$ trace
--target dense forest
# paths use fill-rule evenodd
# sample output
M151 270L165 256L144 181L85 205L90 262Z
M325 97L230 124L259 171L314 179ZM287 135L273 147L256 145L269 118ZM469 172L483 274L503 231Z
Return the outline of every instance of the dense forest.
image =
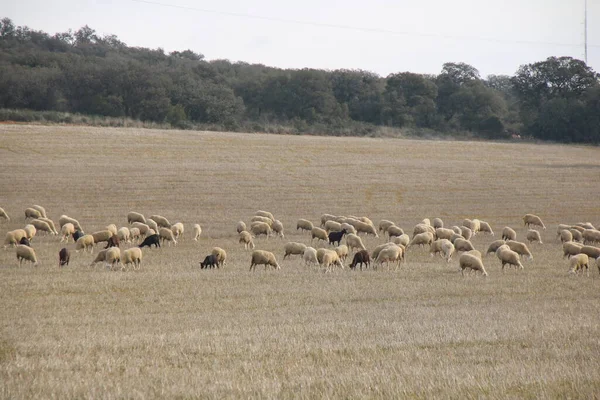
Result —
M408 72L395 73L385 77L363 70L282 69L225 60L206 61L203 55L189 50L166 53L161 49L130 47L113 35L100 36L88 26L52 35L14 24L8 17L0 20L0 109L51 111L152 121L183 128L212 124L230 130L259 130L268 123L294 127L294 132L314 132L362 135L380 126L434 132L438 135L452 135L465 132L474 137L502 138L517 134L538 139L565 142L600 143L600 76L582 61L568 57L551 57L546 60L521 66L513 76L493 75L482 78L476 68L464 63L447 62L438 75L426 75Z

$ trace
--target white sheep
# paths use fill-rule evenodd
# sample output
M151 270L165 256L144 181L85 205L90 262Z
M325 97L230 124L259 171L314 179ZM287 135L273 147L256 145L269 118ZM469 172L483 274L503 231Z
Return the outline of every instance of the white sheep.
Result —
M391 241L396 244L400 245L404 247L407 247L410 242L410 237L406 234L400 235L402 236L392 238Z
M160 227L156 221L151 218L146 219L146 223L150 229L152 229L157 232L158 232ZM169 227L164 227L167 228L171 228Z
M562 244L563 243L573 241L573 237L572 233L568 230L565 229L560 232L559 233L560 239Z
M334 248L340 259L341 260L344 262L348 256L349 250L347 246L342 244Z
M171 231L172 231L174 235L176 240L180 240L182 237L184 233L184 226L181 222L177 222L171 226Z
M165 241L169 241L169 245L170 247L172 242L176 247L177 245L177 241L170 228L162 227L160 227L158 232L160 239L163 243L163 245Z
M569 273L576 274L580 269L583 271L584 267L587 272L587 276L589 276L589 259L588 255L584 254L578 254L571 257L569 261L569 267L570 265Z
M274 220L267 217L261 216L253 216L251 219L251 224L255 222L262 222L267 224L271 227L272 227Z
M430 249L430 254L433 258L436 254L440 254L447 262L451 262L450 261L454 252L455 252L455 248L453 244L450 240L446 239L439 239L432 242Z
M61 228L61 237L60 242L64 241L68 243L69 239L75 231L75 226L71 223L65 223Z
M358 235L354 234L347 234L346 237L346 244L351 252L355 249L364 250L366 250L366 249L361 239Z
M112 236L116 236L118 230L115 224L110 224L106 226L105 229L106 230L110 231L112 234Z
M321 227L325 227L324 226L326 222L326 221L331 220L336 220L336 216L329 214L323 214L321 217Z
M251 233L256 237L261 236L259 235L264 235L268 238L272 233L272 228L267 224L263 222L256 222L251 225Z
M154 229L150 228L146 231L146 236L148 237L156 234L156 231Z
M83 249L85 252L88 248L92 254L95 241L93 236L89 234L85 234L85 235L79 238L76 242L76 250L77 252L82 249Z
M77 220L66 215L61 215L59 218L59 226L62 228L66 223L70 223L73 224L77 231L78 230L83 231L81 225Z
M396 266L395 271L397 269L404 256L404 249L394 244L390 244L390 245L382 249L377 256L374 262L374 269L377 264L383 265L384 261L386 263L389 269L389 262L395 263Z
M311 231L311 243L316 237L318 240L322 240L328 243L328 236L327 232L323 229L318 227L314 227Z
M504 268L506 264L521 268L522 269L524 268L519 259L519 254L516 252L510 249L508 245L501 245L496 251L496 255L501 262L502 266L502 270L504 273Z
M511 250L516 252L521 256L525 256L530 260L534 259L530 251L525 243L512 240L510 240L505 243L508 245Z
M31 208L38 210L42 218L47 218L47 214L45 208L39 205L33 205Z
M57 231L54 223L51 219L44 217L42 217L37 220L45 222L50 227L52 235L58 235L58 231Z
M480 231L481 225L481 221L478 219L473 219L471 220L471 224L469 227L472 231L473 235L475 235Z
M585 229L582 234L584 244L589 244L600 243L600 231L595 229Z
M541 218L536 215L530 214L526 214L526 215L522 217L524 224L524 226L530 227L531 226L538 226L544 229L545 230L546 228L541 219Z
M284 238L284 228L282 223L278 220L274 220L272 224L272 229L274 233L282 238Z
M497 249L501 246L506 244L507 243L503 240L495 240L497 241L493 241L489 246L486 252L486 256L490 253L495 253Z
M275 219L273 214L267 211L262 210L258 210L255 214L255 216L260 216L268 218L274 221Z
M329 272L332 271L333 267L337 266L343 269L344 267L337 253L334 250L326 249L323 254L321 265L325 268L325 272Z
M438 239L446 239L450 240L455 233L452 229L444 228L438 228L435 230L435 234Z
M23 266L22 265L23 261L30 261L35 266L39 265L37 259L34 249L28 246L20 244L16 246L16 256L19 263L19 267Z
M334 232L338 232L342 230L341 225L339 222L331 220L325 222L324 228L328 233L333 231Z
M247 231L243 231L239 233L239 238L238 242L241 244L244 244L245 250L252 249L256 248L255 247L252 235Z
M427 218L423 219L420 223L421 224L429 226L431 226L431 223L429 218Z
M392 242L388 242L379 245L374 248L371 254L371 258L372 260L376 260L380 252L385 248L394 244L396 244Z
M113 235L113 233L109 230L103 230L92 233L92 235L94 239L94 243L108 242L108 241Z
M530 230L527 231L526 239L528 240L530 244L533 242L538 242L541 244L543 244L539 231L530 229Z
M471 228L464 226L462 226L460 227L461 231L461 237L462 235L464 239L469 240L470 240L473 235L473 232Z
M583 245L572 241L568 241L563 243L563 258L569 258L574 255L579 254L580 254Z
M560 236L561 231L563 230L567 230L571 229L571 225L562 224L558 224L557 229L557 236Z
M4 209L0 207L0 218L3 218L7 220L8 221L10 221L10 217L9 216Z
M516 231L511 228L507 226L503 228L502 235L502 239L507 240L516 240Z
M137 242L140 238L141 234L139 228L133 227L129 230L130 233L130 237L132 242L137 243Z
M458 238L453 242L456 252L464 252L472 250L474 250L474 246L473 245L469 240L462 238Z
M420 247L427 245L431 245L433 241L434 236L431 232L427 231L428 232L417 233L419 234L414 235L412 241L407 245L407 249L409 248L408 247L412 247L417 245Z
M403 229L395 225L394 225L387 227L387 231L386 231L390 240L394 237L398 237L404 234L404 233Z
M284 261L287 256L296 255L303 255L305 250L307 246L301 243L297 242L289 242L285 244L284 249L285 253L283 257Z
M494 236L494 233L491 227L488 222L483 221L479 221L480 223L480 227L479 232L491 234L489 235Z
M41 212L33 208L28 208L26 209L25 210L25 220L30 219L37 219L41 217L42 216Z
M340 224L341 230L346 230L347 235L348 234L350 233L357 234L356 228L353 226L347 223L344 222Z
M484 277L489 275L486 271L481 258L469 253L465 253L460 256L459 261L462 276L464 276L464 271L468 268L473 271L481 271Z
M379 236L375 227L371 224L365 222L359 221L360 222L353 225L356 230L358 234L363 233L367 234L368 235L372 235L377 238L379 237Z
M133 264L133 269L136 270L140 269L143 256L142 250L137 247L133 247L124 251L121 257L121 262L124 268L129 264Z
M149 217L157 223L158 227L169 228L170 228L172 224L168 221L168 219L160 215L153 215Z
M111 247L108 249L106 249L105 257L105 261L106 265L113 269L121 262L121 258L120 249L119 247Z
M302 257L304 261L305 265L318 265L319 263L317 257L317 250L312 247L306 247Z
M26 238L30 240L32 240L35 235L37 231L37 230L34 225L31 224L27 224L23 229L26 233Z
M595 230L596 229L593 224L592 224L589 222L580 222L575 225L582 227L586 229L591 229Z
M142 238L148 235L148 230L149 232L150 228L147 224L139 222L133 222L131 225L132 229L135 228L139 230L139 234L140 238Z
M246 224L242 221L240 219L236 225L236 229L237 233L248 230Z
M127 218L128 223L131 224L135 222L146 224L146 218L140 213L138 213L133 211L128 213Z
M198 224L194 224L193 226L194 236L194 240L196 241L200 238L202 231L202 229L200 225ZM245 231L245 230L246 229L242 230Z
M94 266L96 263L105 261L106 259L107 248L102 250L101 249L89 266Z
M475 249L462 253L465 254L470 254L475 256L479 258L480 259L482 259L482 255L481 252Z
M434 218L432 222L434 229L442 228L444 227L443 220L440 218Z
M49 234L54 234L53 230L52 229L48 223L39 219L35 219L31 221L31 226L32 224L35 228L37 232L43 232Z
M573 228L568 231L572 234L573 241L579 242L582 243L583 241L583 236L581 231Z
M15 230L7 232L4 243L4 249L8 246L12 247L18 245L20 241L23 237L27 237L27 233L22 229L15 229Z
M413 237L419 234L429 232L433 235L435 234L435 229L430 225L428 225L421 223L415 226L413 230Z
M455 233L462 236L462 231L459 226L452 226L451 228L453 231Z
M280 269L280 267L276 260L275 255L271 252L266 251L262 250L254 250L252 254L250 270L254 270L256 265L264 265L266 270L269 265L276 269Z
M217 260L219 266L223 267L226 264L227 254L225 250L219 247L213 247L211 254L215 256Z
M593 246L587 245L585 245L581 247L580 253L585 254L592 258L596 259L596 258L600 257L600 248Z
M305 231L310 231L312 230L314 226L312 222L305 219L299 219L297 222L297 230L299 229Z
M379 221L378 230L379 232L383 232L384 234L386 233L388 228L391 226L395 225L395 223L389 220L384 220L386 219Z
M129 229L130 228L124 227L120 227L117 232L117 236L119 240L125 243L127 243L131 242L131 233Z

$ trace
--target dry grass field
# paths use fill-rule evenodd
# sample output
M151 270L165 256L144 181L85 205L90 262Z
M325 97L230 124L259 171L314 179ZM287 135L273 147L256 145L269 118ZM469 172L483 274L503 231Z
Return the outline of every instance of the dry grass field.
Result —
M600 225L600 149L591 147L499 143L293 136L76 127L0 126L0 204L13 219L9 222L0 219L0 233L25 226L23 209L37 203L43 205L56 224L61 213L78 219L87 233L99 230L111 223L126 227L128 211L162 215L185 224L186 234L176 247L145 249L141 271L108 271L103 265L89 266L94 254L73 252L70 266L58 269L57 252L62 246L56 236L36 236L33 243L41 265L17 267L14 249L0 250L0 398L598 398L600 394L600 276L595 266L590 277L569 275L556 236L556 224L588 221ZM367 216L375 222L391 218L407 231L423 218L441 217L448 226L460 224L464 217L488 220L497 235L476 235L472 243L483 252L507 224L516 229L520 240L526 239L521 217L526 213L538 214L549 228L541 233L545 244L529 246L535 259L523 262L526 269L501 272L499 259L492 255L483 259L490 276L470 275L462 279L456 257L449 265L420 248L408 249L406 263L395 272L382 268L363 271L337 270L329 274L306 266L296 257L282 261L285 241L310 242L310 235L295 232L296 219L305 218L317 223L322 213ZM258 248L275 252L282 269L249 271L250 255L237 241L235 222L250 219L258 209L269 210L286 225L285 239L254 239ZM226 268L200 271L199 263L217 245L229 253ZM190 239L193 223L201 223L204 232L198 243ZM385 238L363 238L370 250Z

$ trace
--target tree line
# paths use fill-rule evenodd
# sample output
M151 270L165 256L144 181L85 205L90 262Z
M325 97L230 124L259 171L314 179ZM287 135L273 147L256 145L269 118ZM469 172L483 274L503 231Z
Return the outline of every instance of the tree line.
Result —
M551 57L546 60L521 66L513 76L491 75L483 79L476 68L464 63L446 62L438 75L401 72L382 77L372 72L357 70L284 69L225 60L206 61L203 55L189 50L166 53L162 50L128 46L113 35L100 36L88 26L53 35L14 24L8 17L0 20L0 108L66 112L113 117L126 117L145 121L164 122L183 129L193 123L218 124L234 130L247 123L276 123L307 127L313 125L341 127L359 123L363 126L383 126L434 130L441 135L462 132L485 138L503 138L516 133L539 139L566 142L600 143L600 75L582 61L568 57Z

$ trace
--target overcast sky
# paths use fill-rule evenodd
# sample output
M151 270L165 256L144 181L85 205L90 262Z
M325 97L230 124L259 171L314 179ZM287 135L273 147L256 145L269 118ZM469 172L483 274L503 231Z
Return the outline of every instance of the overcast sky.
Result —
M166 0L69 0L55 1L33 0L1 0L0 16L11 18L16 25L23 25L52 34L88 25L101 35L114 34L127 45L163 49L168 52L189 49L204 54L207 59L226 59L286 68L361 69L372 71L384 76L395 72L439 73L444 62L465 62L477 68L483 77L492 74L514 74L520 65L543 60L550 56L568 56L584 59L584 0L362 0L307 0L292 2L277 0L222 0L218 1ZM588 0L588 64L600 73L600 0Z

